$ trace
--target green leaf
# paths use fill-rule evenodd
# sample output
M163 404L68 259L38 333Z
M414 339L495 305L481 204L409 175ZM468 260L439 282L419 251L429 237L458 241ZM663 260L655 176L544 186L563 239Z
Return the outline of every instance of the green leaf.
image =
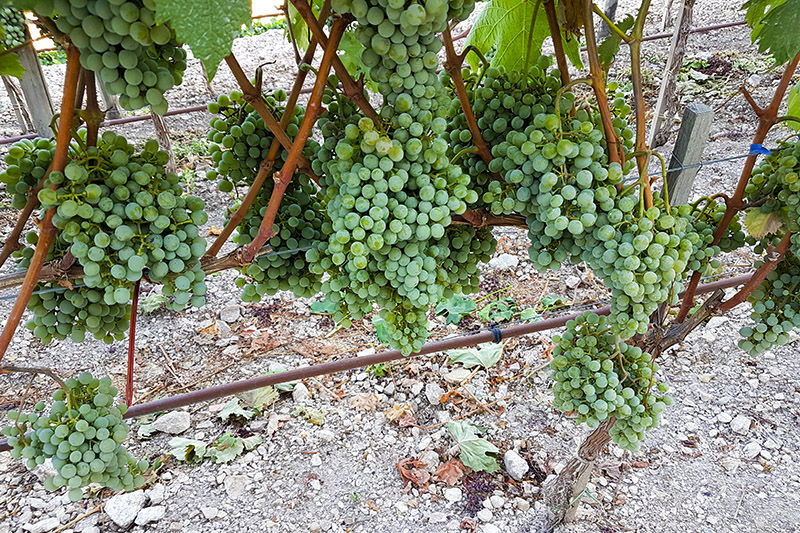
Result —
M207 454L215 463L226 463L232 461L243 453L244 449L243 439L236 436L229 432L226 432L215 440L209 448Z
M227 421L231 416L243 418L249 420L254 416L255 412L242 408L239 404L240 400L237 398L232 398L223 408L218 415L220 419Z
M467 39L465 47L472 45L486 55L493 47L497 50L491 61L492 66L503 66L509 70L523 71L527 54L529 53L529 64L534 64L541 53L542 44L549 33L549 27L540 0L490 0L489 4L478 17ZM479 60L475 54L469 54L467 58L473 69L477 69ZM535 12L536 17L532 33L530 28Z
M579 70L584 69L580 53L580 42L578 37L566 35L562 32L562 40L565 53L570 62Z
M616 33L612 31L608 37L602 41L598 48L598 54L601 66L606 70L610 67L619 51L620 45L622 41L621 37ZM632 27L635 21L632 15L629 16L616 24L619 29L626 33Z
M481 366L484 368L488 368L498 363L503 351L504 343L485 343L471 348L450 350L445 352L449 359L449 363L460 363L467 369L477 366Z
M259 411L263 411L273 403L276 401L279 395L275 387L271 386L265 386L255 391L250 402L251 407Z
M499 470L500 468L496 459L499 454L499 449L485 439L478 437L477 432L479 428L470 422L462 421L452 421L447 423L447 427L451 435L458 444L460 451L460 458L463 464L475 471L485 471L491 473Z
M293 413L294 416L299 416L311 423L320 426L324 424L324 414L322 410L318 409L308 408L301 405L297 405Z
M511 298L504 298L502 299L495 299L483 308L479 313L479 318L485 322L502 322L511 320L517 311L516 302Z
M138 427L137 432L137 436L140 440L144 440L149 439L152 435L156 433L157 431L154 426L154 423L150 423L148 424L143 424Z
M461 295L453 295L452 297L439 303L436 308L436 315L446 315L446 324L457 324L463 317L468 315L477 309L477 304L471 299Z
M195 57L202 61L209 79L213 78L221 61L231 52L233 40L239 33L243 25L249 24L251 20L251 2L247 0L230 0L222 2L214 0L156 0L156 23L161 24L170 21L178 40L189 45Z
M173 456L180 461L190 463L201 463L206 455L207 450L207 446L204 442L197 440L178 437L174 437L168 443L171 449L168 454Z
M16 53L8 53L0 56L0 76L8 76L20 78L24 75L26 69L21 64L19 57Z
M260 435L250 435L252 436L242 439L245 450L249 451L260 445L264 441Z
M743 9L746 9L746 20L752 29L751 34L752 41L758 43L760 53L771 53L778 64L783 64L791 60L800 50L800 7L800 3L796 0L750 0L743 5Z
M372 323L375 330L376 335L379 341L383 344L388 345L392 341L388 323L383 319L376 315L372 316Z
M539 316L535 309L531 308L527 308L520 313L519 318L523 320L527 320L538 317Z
M760 208L752 208L746 210L745 221L745 225L750 235L757 239L761 239L767 235L774 233L784 225L778 213L774 212L762 212Z
M140 307L145 314L149 314L154 312L160 309L162 305L168 302L168 299L165 295L157 293L153 293L148 296L140 303Z
M787 101L788 106L787 113L790 117L800 118L800 81L790 90ZM785 123L796 131L800 131L800 121L792 120Z
M327 300L313 302L310 306L311 313L322 314L333 314L335 311L335 304Z
M543 297L540 301L542 308L546 310L556 307L562 306L566 304L565 298L562 296L554 294L550 294Z
M297 381L293 381L291 382L287 382L281 383L274 385L275 389L281 392L289 392L293 391ZM286 368L279 368L281 369L272 370L267 372L263 375L268 375L275 374L286 371Z
M354 79L358 79L359 76L366 73L361 62L361 55L364 48L363 44L356 38L354 30L348 30L344 33L339 46L339 50L344 53L338 55L346 69Z

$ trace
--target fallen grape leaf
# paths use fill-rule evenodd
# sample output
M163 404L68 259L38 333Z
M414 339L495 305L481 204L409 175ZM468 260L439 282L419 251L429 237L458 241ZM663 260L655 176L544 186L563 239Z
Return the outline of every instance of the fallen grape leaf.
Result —
M212 324L204 328L197 329L197 333L208 336L213 336L219 334L219 330L220 331L215 319L214 319Z
M204 442L197 440L178 437L174 437L168 442L171 449L167 454L173 456L180 461L190 463L198 463L202 462L206 454L207 446Z
M163 304L168 302L168 298L162 294L157 293L153 293L146 297L139 305L140 309L146 314L152 313L160 309Z
M251 407L262 412L264 410L277 400L279 394L274 386L265 386L255 391L250 402Z
M408 458L403 458L396 463L396 467L402 479L404 486L408 486L409 482L422 488L426 488L431 477L430 473L426 470L427 464L419 460Z
M295 409L293 413L294 416L299 416L303 418L310 423L320 426L324 424L324 414L322 410L318 409L308 408L299 404Z
M485 343L475 347L463 349L456 349L445 352L449 359L449 363L460 363L467 369L477 366L481 366L484 368L488 368L497 364L503 351L504 343Z
M231 416L236 417L240 417L249 420L256 414L252 411L245 409L239 405L240 400L238 398L234 398L226 404L219 413L218 417L226 422Z
M459 295L453 295L452 297L439 303L436 308L436 315L446 315L446 324L456 324L460 322L462 318L477 310L477 305L472 299Z
M380 400L376 394L372 393L359 393L350 398L349 404L352 409L363 411L370 411L375 410Z
M449 486L454 486L463 476L465 472L465 468L461 460L457 458L453 458L442 464L437 468L434 474L434 478L444 482Z
M485 471L491 473L500 469L496 459L499 454L499 449L485 439L479 437L476 432L481 429L471 423L464 421L452 421L447 423L447 427L451 435L458 444L460 451L460 458L463 464L475 471Z
M393 407L385 411L385 416L388 422L392 423L397 421L401 419L402 417L410 415L413 417L413 411L411 406L409 403L403 404L399 404L395 403Z

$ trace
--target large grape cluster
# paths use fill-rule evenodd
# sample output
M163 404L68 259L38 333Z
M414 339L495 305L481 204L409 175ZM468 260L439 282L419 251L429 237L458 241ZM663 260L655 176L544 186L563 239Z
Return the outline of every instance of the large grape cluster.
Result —
M26 205L31 189L35 189L41 182L55 154L55 140L40 138L30 140L26 139L16 142L5 157L6 168L0 175L0 181L6 185L6 192L12 196L12 208L21 209Z
M24 16L19 10L9 7L0 7L0 27L4 33L4 38L2 41L6 48L12 48L24 44L26 40L26 36L25 32L26 22Z
M98 141L97 146L73 150L64 172L51 172L38 196L43 207L56 209L52 222L59 231L51 255L54 259L69 251L83 270L81 285L62 292L50 290L32 298L28 306L35 315L28 325L36 336L46 342L71 336L76 342L82 340L87 332L107 342L121 338L129 316L129 305L134 283L145 277L152 282L163 284L162 293L173 297L167 306L174 310L204 305L206 288L198 260L205 253L206 242L199 234L199 226L207 221L202 199L184 195L177 175L167 173L164 167L169 155L159 150L156 141L148 141L140 154L122 137L106 130ZM29 247L16 252L21 268L26 268L34 251ZM39 290L56 289L53 284L40 284ZM27 237L29 244L36 244L36 235Z
M118 392L108 377L98 379L85 371L76 378L70 378L65 382L66 388L55 392L49 414L45 413L45 403L39 402L30 414L11 410L8 414L11 425L4 427L2 433L7 436L12 458L24 458L30 470L50 459L57 473L54 477L45 479L44 485L47 490L53 491L65 487L71 501L79 501L83 496L82 488L93 482L116 491L123 490L129 491L142 486L145 481L142 474L150 467L147 461L136 461L122 444L129 434L129 426L122 420L127 407L123 404L112 405Z
M310 272L304 253L322 239L322 227L325 220L325 208L316 194L317 188L306 173L296 172L285 192L275 220L277 234L266 243L271 250L257 257L253 263L241 269L243 276L237 279L237 285L244 287L242 298L246 301L259 301L263 295L271 295L280 290L291 291L298 297L311 297L321 289L321 275ZM251 185L274 140L274 136L251 105L245 102L238 91L227 95L221 95L216 103L209 104L209 112L221 115L212 119L209 138L212 142L211 151L216 170L206 173L209 179L218 179L219 189L229 193L234 187ZM273 190L273 180L267 179L238 228L234 240L240 247L249 244L257 234ZM282 90L264 97L265 104L274 115L281 116L284 110L282 103L287 97ZM305 114L303 106L295 106L291 120L287 127L287 134L293 139ZM281 169L288 153L282 147L273 164L273 169ZM306 153L311 156L318 149L316 141L309 140Z
M162 114L167 111L168 105L163 93L181 83L186 64L186 53L175 39L174 31L166 24L156 25L155 20L156 4L154 0L39 0L34 9L41 16L54 18L57 28L68 35L72 43L81 51L81 66L96 73L110 94L120 95L119 102L123 108L133 110L149 105L155 113Z
M554 337L555 346L551 366L553 378L554 407L563 412L576 412L578 423L586 423L591 429L611 417L616 417L617 421L610 432L613 440L623 448L636 450L645 432L659 424L660 414L672 401L669 396L659 396L667 390L666 384L654 382L654 373L658 371L658 366L647 352L621 341L615 333L615 326L605 318L590 312L568 322L563 335Z
M318 122L326 140L319 152L316 165L323 175L322 192L330 220L322 232L330 238L305 254L317 273L329 272L331 276L323 285L323 290L337 306L336 320L359 319L378 305L397 347L406 354L419 349L427 337L427 312L430 306L453 292L474 291L477 261L487 260L495 244L487 230L471 236L464 230L451 227L452 215L462 213L477 196L470 186L470 178L448 160L448 143L441 136L446 128L445 118L436 117L427 128L406 114L395 129L390 122L377 124L357 113L351 102L341 98L337 101L328 93L329 112ZM441 269L442 264L454 265L450 270Z

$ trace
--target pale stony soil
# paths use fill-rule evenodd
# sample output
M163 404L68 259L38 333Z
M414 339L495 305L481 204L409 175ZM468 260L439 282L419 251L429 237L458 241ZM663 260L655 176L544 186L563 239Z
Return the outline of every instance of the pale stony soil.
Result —
M216 414L227 399L187 407L190 423L181 436L209 442L227 430L261 435L264 444L228 464L187 465L170 459L148 489L75 521L112 499L107 491L77 504L43 490L41 479L45 472L29 472L6 453L0 454L0 533L21 531L140 532L316 531L353 532L538 531L548 511L542 500L542 479L561 470L588 432L551 408L551 382L544 365L553 331L507 341L501 363L468 379L442 353L395 362L383 378L361 370L307 380L292 393L284 393L268 412L239 425L222 422ZM648 434L639 453L622 452L614 446L598 461L574 523L557 529L562 532L800 532L800 344L793 342L754 360L736 347L737 330L748 322L746 305L723 318L715 318L662 358L662 376L670 385L676 402L665 414L664 425ZM190 389L248 378L272 370L325 362L380 349L369 320L339 331L327 317L310 313L309 302L282 293L257 305L241 304L232 271L211 277L207 307L180 314L161 311L138 318L135 398L144 401ZM441 423L472 412L468 420L487 428L487 436L502 452L517 450L530 467L519 482L509 477L505 469L481 479L487 491L477 491L472 476L450 488L439 480L424 487L404 487L395 464L405 458L421 459L430 472L453 455L453 440ZM544 294L559 294L572 304L605 299L606 292L581 265L542 276L534 272L527 257L525 232L506 228L496 232L501 242L493 266L484 269L482 296L510 284L507 294L524 307L535 305ZM770 97L778 72L762 70L764 63L751 51L747 29L734 28L690 37L690 57L707 57L723 51L751 66L681 92L681 102L700 101L719 107L745 80L761 103ZM84 370L110 374L119 386L124 383L126 342L40 345L27 331L20 331L4 360L18 365L49 366L68 376ZM235 51L246 70L274 60L265 70L265 84L288 89L294 72L293 55L278 31L236 41ZM746 152L756 123L739 96L719 110L704 158L714 159ZM192 61L184 84L168 95L174 108L204 103L209 98L196 61ZM741 162L731 162L699 170L696 195L733 187ZM210 225L221 227L229 200L202 179L203 159L191 163L200 175L193 189L209 203ZM695 26L729 21L742 17L729 2L705 0L695 6ZM171 435L156 433L149 441L132 437L128 443L133 454L154 458L167 452ZM190 132L204 136L209 115L199 113L166 119L178 139ZM5 376L0 394L0 414L14 407L28 380ZM668 44L664 41L644 45L656 91ZM386 420L386 410L409 402L418 427L400 427ZM434 320L433 339L481 327L479 320L467 320L459 328ZM298 405L323 411L324 425L316 426L293 414ZM235 88L230 75L223 66L211 86L216 94ZM362 412L350 403L360 393L376 394L378 405ZM153 135L148 122L119 130L137 140ZM0 118L0 135L18 135L6 106ZM44 68L53 88L63 74L63 65ZM47 398L53 387L43 379L34 385L36 397ZM661 9L658 2L646 34L659 32ZM126 511L139 521L125 529L115 524ZM750 259L729 257L728 271L736 272ZM14 216L6 210L0 222L0 234L8 231ZM0 300L0 315L6 316L14 300ZM634 2L621 2L620 14L635 10ZM437 404L440 394L453 391L446 403ZM491 414L481 410L477 401L490 405Z

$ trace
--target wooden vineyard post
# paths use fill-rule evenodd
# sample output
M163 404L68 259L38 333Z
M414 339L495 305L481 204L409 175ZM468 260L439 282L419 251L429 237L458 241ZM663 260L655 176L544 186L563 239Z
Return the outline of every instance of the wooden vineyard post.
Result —
M701 103L693 103L688 105L684 111L682 123L670 161L667 176L667 181L670 204L679 205L687 202L695 180L703 154L704 149L707 144L714 113L710 107Z
M683 0L673 34L670 50L668 54L658 99L654 110L647 144L651 148L664 144L669 136L672 120L677 108L677 100L675 96L678 75L682 66L689 34L691 29L692 15L695 0Z
M618 5L618 0L606 0L603 12L608 19L614 22ZM611 31L607 23L601 20L597 32L597 38L600 40L604 39L610 35Z
M14 79L8 76L2 76L3 82L22 133L25 134L32 132L34 130L32 122L19 87L15 83Z
M25 72L20 80L22 90L32 121L35 132L42 137L52 137L50 126L54 114L54 110L49 93L37 55L32 43L30 41L17 52Z

